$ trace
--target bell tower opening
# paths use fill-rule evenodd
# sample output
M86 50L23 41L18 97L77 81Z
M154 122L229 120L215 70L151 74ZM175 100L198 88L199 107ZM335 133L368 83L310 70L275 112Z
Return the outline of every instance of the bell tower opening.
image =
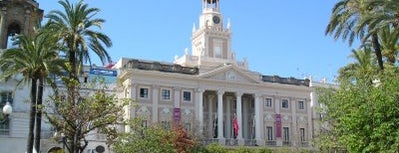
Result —
M43 16L43 10L39 9L39 5L36 1L32 0L0 0L0 49L6 49L12 47L18 47L12 45L15 40L15 36L19 34L28 35L32 34L36 25L40 22Z
M7 37L5 45L6 44L7 44L6 48L8 49L10 48L14 48L19 47L15 44L16 40L16 36L21 33L21 28L18 23L13 23L9 25L7 29Z
M210 11L208 10L217 11L218 13L220 6L219 0L203 0L203 10L205 11L207 10Z

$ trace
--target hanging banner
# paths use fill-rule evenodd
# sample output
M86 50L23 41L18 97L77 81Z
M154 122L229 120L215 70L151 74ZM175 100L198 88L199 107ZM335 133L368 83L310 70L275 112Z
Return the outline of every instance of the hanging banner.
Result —
M275 123L276 127L275 125L276 129L276 138L281 138L282 136L282 125L281 118L281 114L275 114Z
M181 116L181 112L180 108L174 108L173 111L173 120L175 125L180 123Z

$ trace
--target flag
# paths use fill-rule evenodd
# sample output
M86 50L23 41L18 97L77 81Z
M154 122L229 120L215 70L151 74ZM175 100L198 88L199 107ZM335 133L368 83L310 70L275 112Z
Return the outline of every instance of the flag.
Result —
M233 122L233 127L235 136L238 136L239 130L239 126L238 122L237 117L234 117Z

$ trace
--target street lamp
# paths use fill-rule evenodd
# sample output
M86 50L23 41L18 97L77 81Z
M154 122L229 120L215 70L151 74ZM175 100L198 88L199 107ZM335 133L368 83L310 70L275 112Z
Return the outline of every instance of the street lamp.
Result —
M12 107L10 103L8 101L5 106L4 104L4 106L2 112L5 116L3 119L4 120L0 122L1 123L2 123L6 122L8 117L12 112Z

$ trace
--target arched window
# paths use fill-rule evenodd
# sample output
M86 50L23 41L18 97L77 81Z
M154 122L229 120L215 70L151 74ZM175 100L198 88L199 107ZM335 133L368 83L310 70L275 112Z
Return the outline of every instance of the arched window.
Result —
M16 36L21 33L21 29L19 25L20 24L14 23L13 23L9 25L7 29L7 37L6 42L7 40L6 44L7 44L6 48L16 48L19 46L15 43L16 41Z

